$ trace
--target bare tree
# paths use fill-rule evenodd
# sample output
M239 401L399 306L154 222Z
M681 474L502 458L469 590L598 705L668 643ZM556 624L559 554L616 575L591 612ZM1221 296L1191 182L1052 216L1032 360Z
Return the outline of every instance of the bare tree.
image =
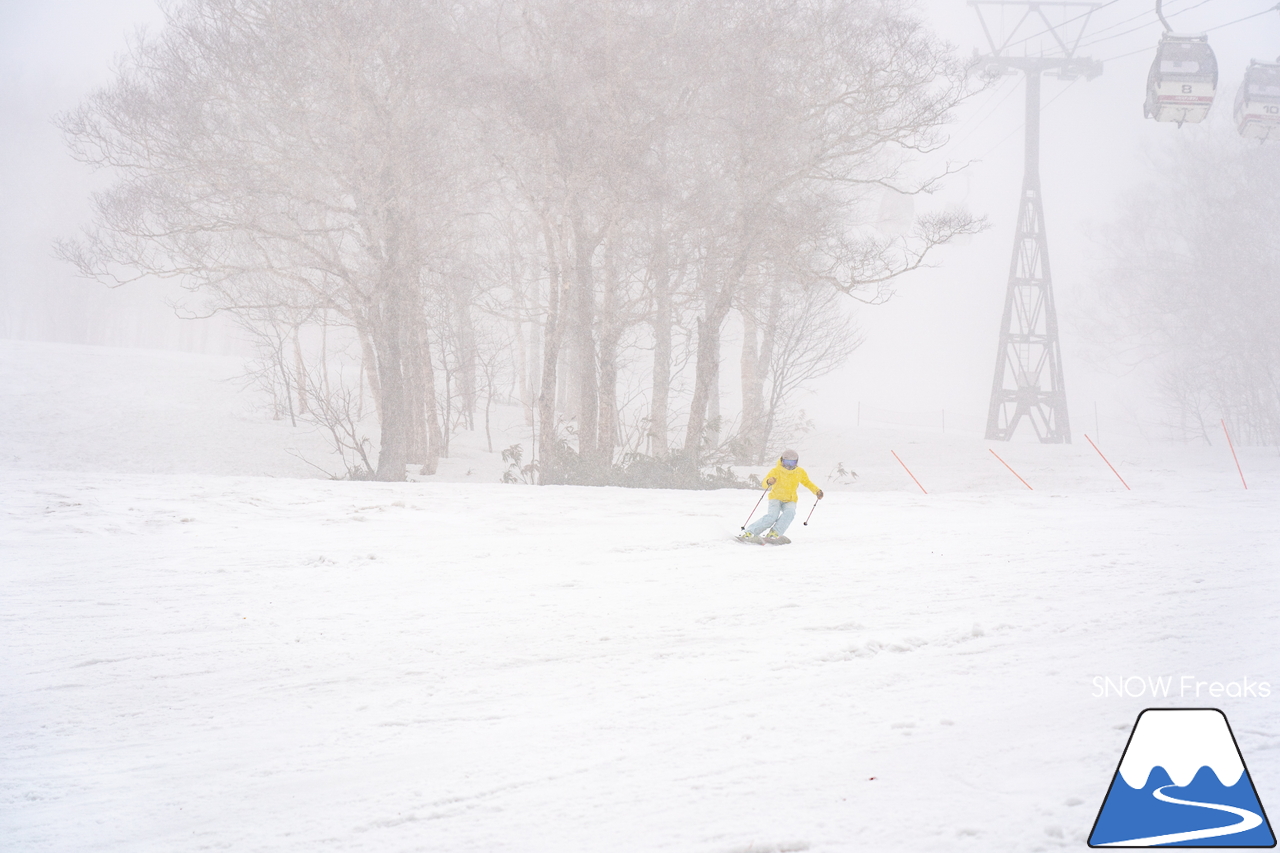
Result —
M923 264L930 249L977 226L964 212L922 217L913 235L891 243L866 237L863 196L889 186L912 193L932 186L901 181L901 164L940 141L937 132L968 87L951 53L893 0L519 0L190 0L174 7L164 31L135 45L116 82L61 119L75 157L117 175L117 185L97 197L95 222L81 241L61 244L62 255L109 284L156 276L176 278L274 343L273 362L291 411L326 425L345 454L364 468L371 443L358 433L365 384L373 393L379 433L375 477L402 480L408 463L432 474L455 429L477 430L483 385L486 436L495 380L510 372L529 408L540 482L611 482L644 423L648 453L696 472L708 441L719 446L733 421L750 452L767 440L790 392L837 361L854 338L826 298L840 291L874 302L888 297L894 277ZM723 326L736 308L751 332L742 354L745 412L719 416ZM357 394L327 381L329 345L308 349L304 340L331 327L350 329L349 345L363 369ZM509 365L499 363L491 316L512 327ZM806 304L822 318L795 324L795 304Z
M756 5L755 14L729 17L727 26L714 30L721 73L707 88L707 106L699 126L707 129L701 140L720 167L720 184L704 193L715 214L705 217L709 227L699 264L698 371L686 429L684 453L696 456L702 442L711 395L719 380L720 332L749 270L769 258L769 235L802 227L806 217L820 230L842 221L846 231L857 225L856 205L862 189L898 182L901 163L909 153L937 147L949 111L968 93L962 72L948 50L896 4L782 0ZM914 241L899 251L835 233L825 243L826 253L808 252L809 260L848 293L881 284L919 266L931 248L980 226L971 216L960 212L924 219Z
M1121 345L1137 358L1154 359L1163 373L1157 388L1172 415L1170 424L1181 437L1209 441L1209 425L1224 417L1241 443L1280 444L1280 341L1274 331L1280 324L1280 240L1280 150L1242 141L1226 126L1206 128L1178 136L1158 165L1160 180L1133 188L1120 218L1106 233L1107 268L1100 277L1100 306L1092 328L1113 350Z
M188 286L208 293L217 309L252 313L277 288L304 294L308 303L333 312L358 329L367 351L381 424L377 477L403 480L412 435L422 429L413 386L422 349L412 331L423 318L422 269L448 229L460 172L450 160L460 112L452 108L450 20L443 4L405 0L192 0L174 11L160 36L135 43L115 83L60 120L76 157L94 166L112 168L120 182L96 198L96 224L78 244L64 244L61 251L87 274L116 283L147 276L180 277Z
M828 287L813 284L790 288L779 302L773 326L773 338L767 350L768 382L762 423L755 435L754 462L764 463L771 445L779 438L775 431L793 395L811 381L826 375L841 366L862 343L863 338L837 293Z

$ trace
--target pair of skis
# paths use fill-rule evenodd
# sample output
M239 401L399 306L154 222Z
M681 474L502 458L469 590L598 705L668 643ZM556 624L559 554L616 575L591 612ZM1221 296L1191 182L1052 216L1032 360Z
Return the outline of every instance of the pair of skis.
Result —
M775 537L768 537L756 535L748 538L740 534L735 540L744 544L773 545L783 545L790 544L791 540L782 534Z
M777 545L791 544L791 540L785 536L780 534L774 537L763 537L755 534L749 537L742 535L737 536L734 540L744 544ZM745 531L746 525L757 510L765 495L769 492L771 487L767 486L762 492L747 520L740 529ZM810 511L809 516L803 524L807 526L817 504L816 500L814 506Z

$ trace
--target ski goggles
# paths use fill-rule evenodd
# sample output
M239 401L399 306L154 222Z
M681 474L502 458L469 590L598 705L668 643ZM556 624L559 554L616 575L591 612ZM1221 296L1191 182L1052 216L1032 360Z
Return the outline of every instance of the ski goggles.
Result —
M792 470L796 468L798 464L798 460L792 459L782 459L780 460L782 467L788 470Z

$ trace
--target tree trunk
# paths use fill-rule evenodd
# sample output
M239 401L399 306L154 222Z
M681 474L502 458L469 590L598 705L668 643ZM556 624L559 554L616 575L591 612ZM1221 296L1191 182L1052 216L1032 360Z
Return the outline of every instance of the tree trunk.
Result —
M357 332L361 347L363 375L369 387L371 396L374 401L376 415L381 421L381 407L382 403L381 390L381 384L378 376L379 368L376 353L368 330L365 325L358 325Z
M412 373L408 360L412 353L410 325L418 321L422 314L418 298L418 266L412 262L412 243L406 240L397 202L387 189L389 199L385 206L386 238L383 244L383 263L374 290L374 324L370 335L376 355L380 388L380 445L375 478L380 481L401 482L405 480L412 433ZM388 176L383 175L384 182L390 187Z
M574 369L578 394L578 454L587 471L594 472L600 463L598 442L599 412L599 384L594 329L596 317L594 275L592 257L599 238L588 237L580 218L572 222L575 255L574 276Z
M608 473L613 464L618 428L617 387L619 370L618 363L618 351L622 334L622 319L619 315L617 270L614 261L612 241L605 243L604 284L601 309L601 337L599 347L599 412L596 445L596 466L599 476L599 482L606 482Z
M530 324L527 354L525 361L525 385L522 389L522 400L524 404L526 424L532 428L536 422L536 405L539 389L535 379L533 366L540 364L542 333L542 328L536 321Z
M557 422L576 422L578 417L578 386L570 380L573 373L572 362L569 351L571 347L564 346L564 324L567 318L561 318L558 328L561 338L560 345L557 349L558 356L556 364L556 388L555 393ZM570 295L568 284L562 284L560 301L562 306L567 306Z
M425 464L426 448L425 421L422 415L420 361L417 357L418 348L417 331L411 327L408 332L405 350L406 404L406 459L408 464Z
M295 364L295 383L298 399L298 413L303 414L308 414L307 375L300 339L300 329L296 326L293 331L293 345Z
M654 311L651 321L654 339L649 427L649 454L664 460L669 454L668 435L672 353L672 309L671 276L667 239L659 221L655 231L655 249L652 268Z
M431 444L427 428L428 411L425 392L430 366L429 358L424 360L425 318L419 314L407 329L405 373L409 380L407 392L408 431L408 463L421 465L423 474L427 473L427 463Z
M408 460L408 394L403 367L403 354L398 306L388 306L388 316L384 317L384 327L374 341L378 357L381 400L380 446L375 478L380 481L403 481Z
M513 325L515 349L515 377L518 399L524 413L526 426L533 426L535 415L535 398L531 365L537 362L536 346L538 330L536 321L531 324L533 333L530 339L526 337L525 325L528 314L528 302L527 283L519 259L519 251L513 238L509 243L509 278L512 291L514 312Z
M329 362L327 348L327 330L328 326L327 319L328 312L327 308L322 312L321 327L321 344L320 363L322 382L322 390L325 400L331 399L329 372Z
M758 346L759 331L756 316L758 294L753 287L742 302L743 338L740 362L742 404L741 427L734 458L738 464L749 464L753 463L763 412L763 381Z
M783 291L781 282L775 278L768 286L768 303L761 337L758 364L759 386L763 410L763 385L766 377L771 373L774 351L777 340L779 317L782 305ZM771 393L769 402L754 438L753 450L756 457L754 461L762 465L769 451L767 445L771 438L773 426L776 421L778 402L777 393ZM777 382L778 377L773 377L773 382Z
M538 427L540 431L538 451L540 484L562 483L564 462L560 457L557 432L555 426L558 365L562 335L560 316L564 284L556 240L550 223L544 221L543 234L547 252L549 283L547 314L543 337L542 365L538 401Z
M514 335L516 380L517 398L524 413L526 425L533 425L533 397L531 393L531 377L529 367L530 361L529 344L526 338L523 320L518 317L513 323ZM517 304L517 310L522 311L523 306L522 298Z
M724 322L732 306L750 259L748 253L754 241L752 231L744 227L739 252L725 270L719 281L719 289L712 289L709 282L704 286L703 315L698 318L698 339L694 391L686 433L684 453L694 464L699 463L703 454L702 444L708 425L708 417L712 395L716 396L716 407L710 416L718 418L719 371L721 334ZM704 263L708 275L715 267L710 258Z
M441 334L440 340L442 372L444 377L444 390L442 412L442 439L441 452L444 457L448 457L450 452L449 447L453 429L453 416L452 412L453 394L453 374L448 355L448 349L445 336Z
M697 339L695 379L693 397L691 401L683 451L684 456L696 465L700 461L703 451L702 444L707 427L709 404L713 393L718 393L718 384L721 332L727 311L716 308L697 320Z
M721 396L721 373L719 361L710 376L710 385L707 404L707 417L705 431L705 444L707 449L713 449L719 447L722 429ZM700 458L705 454L699 453ZM717 337L721 334L718 330Z
M683 453L694 465L700 461L703 453L702 443L707 430L710 402L713 394L718 396L721 331L732 302L731 296L732 290L726 285L707 302L703 316L698 318L695 378Z
M433 475L437 472L443 444L443 437L440 422L439 411L429 329L424 326L421 331L417 356L421 379L421 399L422 415L425 419L427 436L425 456L422 473L428 475Z
M284 337L280 336L273 344L272 352L275 363L281 377L283 388L283 397L287 405L291 421L291 426L297 427L296 415L293 400L292 379L284 352ZM278 399L276 405L277 413L279 410Z
M459 409L468 430L474 429L476 412L478 404L477 376L478 368L475 328L470 306L471 301L470 284L464 281L456 281L450 289L450 296L454 304L451 312L455 326L454 332L457 348L454 375L460 399Z

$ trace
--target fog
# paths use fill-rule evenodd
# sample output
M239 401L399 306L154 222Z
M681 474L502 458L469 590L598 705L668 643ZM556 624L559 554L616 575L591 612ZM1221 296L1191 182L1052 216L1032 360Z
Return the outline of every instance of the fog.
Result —
M1161 31L1151 0L1100 0L1077 54L1104 63L1096 80L1042 79L1040 175L1072 443L1039 443L1025 419L1009 443L985 437L1023 179L1024 79L966 73L988 42L971 5L948 0L776 0L161 0L0 0L0 615L7 631L0 657L0 847L9 850L513 851L1048 851L1176 837L1271 845L1280 781L1275 568L1280 549L1280 139L1260 144L1238 135L1231 107L1248 61L1280 55L1277 0L1164 0L1173 28L1209 32L1221 75L1209 120L1183 127L1142 118L1147 75ZM1231 719L1189 789L1166 797L1195 737L1160 744L1144 790L1117 771L1144 707L1206 708ZM1034 57L1056 51L1036 21L1013 34L1012 6L986 6L991 34ZM1042 7L1070 38L1080 7Z
M962 110L945 156L974 164L950 182L950 190L990 218L991 228L965 245L946 249L942 267L904 282L891 303L862 315L868 341L849 363L845 377L859 400L906 410L946 408L958 427L980 432L985 419L1022 177L1023 82L1018 75L1010 76ZM1121 194L1141 181L1159 177L1154 160L1181 136L1204 132L1201 128L1154 123L1142 116L1143 88L1154 50L1104 62L1105 72L1095 80L1064 83L1047 76L1043 80L1040 166L1054 287L1061 327L1066 388L1077 441L1083 431L1093 435L1095 402L1104 434L1143 441L1160 439L1159 410L1151 399L1150 376L1111 348L1089 338L1083 322L1099 283L1098 234L1114 221ZM1229 104L1249 59L1273 61L1280 52L1280 13L1209 33L1221 69L1217 100L1207 123L1219 128L1230 124ZM1086 33L1112 27L1098 36L1109 40L1081 48L1079 55L1104 60L1156 45L1161 30L1150 3L1125 1L1097 10ZM928 5L929 20L965 53L986 47L976 16L968 4L939 2ZM1263 10L1265 4L1216 0L1169 20L1178 31L1193 32ZM1191 7L1193 3L1165 3L1167 13ZM1114 24L1145 12L1139 19L1115 28Z
M5 3L0 13L0 110L5 118L0 127L0 335L20 339L168 348L217 353L250 352L231 322L179 320L169 304L182 295L174 282L145 281L113 289L80 277L74 267L53 255L54 240L75 236L92 218L88 195L111 181L74 161L52 120L113 79L113 63L137 28L162 28L163 16L149 0L101 0L97 2ZM1214 111L1204 126L1180 128L1143 119L1141 107L1145 77L1161 28L1147 2L1118 0L1095 11L1078 54L1105 61L1105 72L1096 80L1066 83L1046 76L1043 86L1041 169L1053 280L1061 327L1065 384L1077 440L1083 431L1147 441L1166 437L1150 370L1090 329L1103 279L1099 237L1115 224L1124 194L1158 175L1160 157L1187 138L1220 132L1230 124L1230 102L1249 59L1273 60L1280 51L1280 14L1265 15L1209 33L1222 72ZM945 411L948 430L979 435L985 421L1022 173L1023 78L1006 76L955 108L946 146L909 164L907 173L921 179L947 164L968 164L934 194L915 197L916 215L959 203L990 222L985 232L954 240L931 256L932 267L900 276L888 302L855 310L864 343L838 371L814 380L789 402L824 428L853 422L859 405L910 412ZM964 57L988 50L972 6L936 0L916 6L921 19ZM1259 0L1170 1L1164 7L1176 31L1196 33L1264 10ZM722 388L726 406L735 406L733 328L726 329ZM1013 18L987 12L993 32L1007 31ZM1052 47L1039 39L1021 47L1031 53Z

